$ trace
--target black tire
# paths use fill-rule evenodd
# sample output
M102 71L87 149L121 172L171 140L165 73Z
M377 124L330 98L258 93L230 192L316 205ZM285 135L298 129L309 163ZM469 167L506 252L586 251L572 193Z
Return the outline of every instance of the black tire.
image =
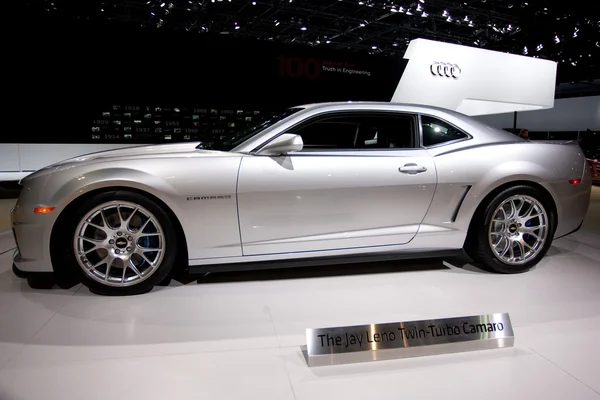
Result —
M119 190L101 193L87 199L73 210L66 210L70 213L59 220L62 226L58 226L53 233L52 248L52 261L59 266L58 270L72 278L76 276L80 282L89 288L92 293L112 296L135 295L150 292L157 285L167 279L175 262L177 253L177 235L168 215L156 202L149 198L140 194L123 190ZM161 261L155 268L151 275L137 283L129 286L111 286L103 284L89 276L77 262L73 243L77 227L86 214L100 205L112 201L119 201L132 203L141 206L150 212L161 226L164 237L164 254Z
M475 262L475 266L491 272L506 274L513 274L526 272L530 270L541 261L551 247L556 227L556 212L552 200L548 198L548 195L533 187L525 185L519 185L503 190L479 208L470 227L465 246L465 251ZM545 210L547 215L547 235L544 244L531 259L521 265L514 265L503 262L496 256L489 242L489 232L494 212L503 202L513 196L530 196L539 202Z

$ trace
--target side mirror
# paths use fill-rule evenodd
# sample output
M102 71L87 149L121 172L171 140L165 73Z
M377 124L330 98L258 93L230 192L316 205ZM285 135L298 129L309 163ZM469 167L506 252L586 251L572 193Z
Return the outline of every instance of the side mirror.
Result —
M303 150L303 143L302 139L299 135L288 133L281 135L264 146L257 154L264 155L279 156L291 152L295 152Z

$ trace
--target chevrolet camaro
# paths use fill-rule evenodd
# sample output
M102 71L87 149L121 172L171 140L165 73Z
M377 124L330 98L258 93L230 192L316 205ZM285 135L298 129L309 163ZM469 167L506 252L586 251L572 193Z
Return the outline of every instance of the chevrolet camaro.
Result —
M265 122L230 135L217 142L185 143L132 147L79 156L44 168L21 180L22 192L10 216L17 246L12 270L35 288L48 284L71 285L81 282L97 294L122 295L146 293L177 272L193 273L424 257L448 257L460 253L476 266L498 273L520 273L531 269L543 258L554 240L580 228L590 202L591 174L584 155L577 143L528 141L456 112L427 106L386 103L319 103L292 108Z

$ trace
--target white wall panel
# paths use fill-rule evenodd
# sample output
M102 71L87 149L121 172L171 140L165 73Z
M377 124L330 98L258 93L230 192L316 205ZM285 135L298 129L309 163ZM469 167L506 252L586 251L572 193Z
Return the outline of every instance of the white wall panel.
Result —
M0 144L0 171L20 171L19 160L19 151L18 144Z
M556 100L553 109L525 112L519 112L517 115L517 128L526 128L532 131L584 131L588 129L597 131L600 130L600 96L585 97L562 99ZM513 125L513 113L481 116L475 118L496 127L501 128L511 128Z

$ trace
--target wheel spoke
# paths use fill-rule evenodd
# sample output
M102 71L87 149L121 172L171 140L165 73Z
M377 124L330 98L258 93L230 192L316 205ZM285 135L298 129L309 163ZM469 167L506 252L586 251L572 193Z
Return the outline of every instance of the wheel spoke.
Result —
M123 217L123 215L121 210L121 206L119 203L116 207L118 216L121 223L121 226L125 220Z
M526 228L521 228L521 233L526 234L532 236L538 240L540 239L540 237L538 233L542 228L543 227L524 227Z
M134 210L124 222L124 228L129 231L130 231L129 226L129 224L134 216L138 210L137 206Z
M114 258L109 262L108 261L107 266L105 274L104 281L107 282L109 278L110 272L110 271L115 260Z
M112 228L108 223L106 217L104 213L104 209L100 209L99 213L102 219L103 223L105 227L105 228L112 229Z
M151 221L151 219L147 219L143 224L137 231L138 233L142 234L143 232L143 231Z
M147 248L139 246L141 247L139 247L144 253L149 252L155 252L162 251L162 249L160 248Z
M83 255L86 255L94 251L96 251L102 248L103 247L95 246L94 247L85 251L83 251Z
M536 218L540 217L541 215L540 213L536 213L538 214L530 215L528 216L523 218L523 220L525 223Z
M519 199L519 205L517 209L515 211L515 215L513 216L517 217L519 216L522 210L525 203L525 200L523 199Z
M79 235L78 238L82 240L86 241L90 243L97 244L97 243L101 243L105 240L96 239L92 238L90 238L83 236Z
M87 221L87 225L95 228L102 231L103 232L105 232L106 228L105 226L101 226L94 223L90 221Z
M131 268L134 272L135 273L140 277L142 277L142 275L131 259L130 259L128 263L129 268Z
M507 253L508 253L510 249L511 243L508 239L505 239L506 244L503 251L502 252L500 256L503 257L505 257Z
M144 253L145 252L140 251L136 251L136 255L137 254L145 260L149 265L153 266L156 264L148 258Z
M162 236L162 234L158 232L157 233L153 233L141 234L137 236L139 237L147 237L158 236Z
M512 199L510 202L511 213L509 217L510 218L514 218L516 216L517 212L514 199L513 201Z
M131 261L130 260L126 263L123 263L123 268L121 280L121 283L125 283L126 275L128 268L128 266Z
M509 248L510 256L510 260L514 260L515 258L514 247L514 243L511 241L509 241Z
M108 256L103 259L99 261L95 264L88 268L91 270L95 270L98 267L108 262L106 261L112 257L110 257Z
M525 257L525 249L523 244L522 241L515 241L516 244L519 249L520 255L520 256L523 260Z

